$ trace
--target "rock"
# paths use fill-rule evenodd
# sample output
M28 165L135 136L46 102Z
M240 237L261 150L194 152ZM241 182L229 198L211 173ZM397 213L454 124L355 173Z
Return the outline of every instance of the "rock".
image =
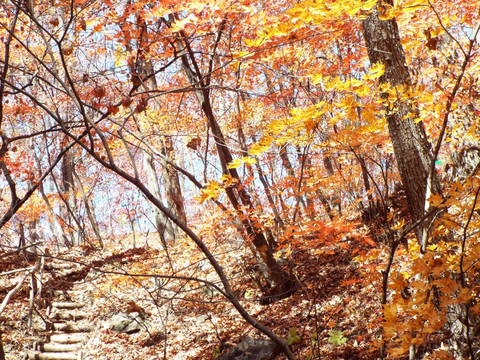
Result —
M104 327L120 333L125 333L129 334L137 332L145 328L145 319L139 312L133 312L129 314L120 313L113 315L110 319L105 321Z
M269 360L274 358L277 354L277 346L272 340L258 339L246 338L236 346L228 351L228 352L216 358L216 360Z

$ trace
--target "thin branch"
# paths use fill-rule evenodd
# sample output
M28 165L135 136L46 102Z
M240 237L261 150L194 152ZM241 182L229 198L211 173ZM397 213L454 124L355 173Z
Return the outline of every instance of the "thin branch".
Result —
M474 213L480 192L480 187L478 187L474 198L468 218L463 230L463 235L461 251L460 266L460 271L462 289L467 287L465 276L465 272L463 267L466 248L467 230L469 226ZM475 354L473 348L472 340L470 334L470 308L469 303L464 304L466 312L465 317L465 323L466 331L467 343L469 350L471 360L475 360Z
M31 267L18 269L17 269L0 273L0 277L8 275L19 272L28 271L30 271L34 269L36 267L34 266Z
M7 294L0 305L0 315L4 311L7 305L11 298L15 293L19 291L20 288L25 281L29 276L38 267L38 263L32 270L27 272L23 278L19 280L19 281L15 287L7 293Z
M475 40L480 30L480 22L475 29L473 38L469 42L468 50L465 52L461 46L460 47L464 55L464 60L461 67L460 73L457 78L453 88L447 99L444 116L440 132L435 145L428 175L426 189L424 211L429 211L431 205L429 199L433 192L434 181L435 177L436 163L445 135L449 120L449 118L456 95L460 88L467 67L472 56L472 52ZM426 242L427 233L426 229L423 229L423 238L421 242L422 246L422 252L426 252L427 240ZM443 27L441 20L429 0L429 3L435 12L442 27Z
M10 50L10 45L13 37L12 35L14 31L17 21L20 9L17 6L14 16L10 29L8 30L8 34L7 38L5 42L4 59L4 63L1 75L0 76L0 129L3 122L3 107L4 101L3 101L5 89L5 85L4 81L7 76L9 68Z

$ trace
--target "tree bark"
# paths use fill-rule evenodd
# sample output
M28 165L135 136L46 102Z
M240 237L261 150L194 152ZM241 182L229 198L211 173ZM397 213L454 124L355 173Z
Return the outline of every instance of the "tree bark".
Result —
M422 122L416 122L414 115L416 111L413 103L403 100L396 100L391 108L387 109L387 122L400 176L405 189L409 208L413 221L421 219L424 214L426 197L427 183L432 161L431 147L426 137ZM385 68L384 74L379 79L381 83L389 83L394 87L400 85L411 86L411 80L400 40L399 30L395 19L380 20L380 7L375 7L367 19L362 22L364 36L369 58L371 64L379 63L384 64ZM416 231L418 240L424 250L426 239L422 235L424 229L421 225ZM433 179L433 192L438 192L439 184L437 179ZM387 4L393 5L393 0L386 0ZM381 95L387 100L389 94L385 93Z
M75 197L73 172L74 168L74 160L72 154L69 152L67 152L62 160L61 169L62 178L61 189L65 197L64 200L63 212L62 216L69 226L70 230L71 245L78 245L80 244L78 231L74 231L75 227L74 222L79 223L75 218L76 201ZM66 244L67 246L70 244Z
M152 209L154 213L155 226L160 237L160 240L165 250L167 249L169 243L175 241L175 232L172 225L170 221L155 205ZM151 155L144 151L143 156L143 164L146 177L147 188L157 199L161 199L160 190L159 186L156 172L154 164ZM173 208L169 207L170 211Z
M80 193L84 202L88 218L100 247L103 251L104 245L103 241L97 221L95 215L94 211L94 207L91 199L84 189L81 179L74 168L73 173L77 187L80 191Z
M187 224L187 220L179 177L177 170L166 161L162 160L163 173L165 177L165 188L168 208L184 223ZM163 153L166 159L174 163L174 151L173 142L171 136L163 136ZM175 226L174 230L176 238L180 236L181 230Z
M157 83L153 64L145 56L144 50L148 45L144 39L144 35L146 35L148 30L146 25L141 17L137 17L137 27L141 30L140 35L137 41L138 45L136 59L130 63L130 72L132 77L132 81L135 87L147 92L154 91L157 87ZM165 194L167 202L167 206L183 223L187 224L187 219L179 178L178 171L165 161L161 160L162 171L165 181ZM175 241L175 238L180 236L181 230L172 224L169 219L162 214L154 206L155 223L165 250L168 243ZM147 181L149 188L156 192L156 195L160 195L160 189L156 172L153 160L150 154L144 153L144 168L147 173ZM162 154L169 160L173 160L174 156L174 148L172 138L167 135L162 137L161 141ZM131 51L132 47L131 42L127 40L127 49ZM160 108L160 102L156 100L157 107Z
M52 206L48 198L45 193L44 189L43 182L39 184L39 190L42 197L46 205L51 217L51 222L52 222L51 226L52 234L55 240L57 247L61 245L60 244L64 245L68 243L68 239L64 232L64 231L58 219L57 215L54 211Z

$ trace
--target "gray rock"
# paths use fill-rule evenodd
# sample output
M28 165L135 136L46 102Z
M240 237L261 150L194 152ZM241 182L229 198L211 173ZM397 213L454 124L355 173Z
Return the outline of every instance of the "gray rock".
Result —
M124 333L131 334L139 331L145 328L145 319L139 312L133 312L129 314L120 313L114 315L109 319L104 322L104 327L120 333Z
M238 345L231 349L226 353L216 358L216 360L269 360L274 358L277 354L276 348L277 348L276 344L270 340L259 339L245 338Z

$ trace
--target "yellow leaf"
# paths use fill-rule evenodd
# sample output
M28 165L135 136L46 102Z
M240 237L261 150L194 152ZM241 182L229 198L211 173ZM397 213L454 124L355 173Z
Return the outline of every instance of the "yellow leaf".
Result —
M370 70L370 73L364 76L363 78L366 80L371 80L376 79L383 75L385 70L385 65L380 63L377 63L373 65Z
M243 162L247 164L252 165L256 163L257 163L256 159L255 159L251 157L244 157L242 160Z
M231 169L237 168L241 166L242 165L242 161L239 159L234 159L233 161L228 164L228 168Z
M397 230L401 229L404 226L405 222L403 218L402 220L396 223L392 228L392 230Z
M252 145L249 151L249 155L255 156L260 154L268 150L270 147L274 139L270 136L264 136L260 141Z
M264 41L264 39L262 38L258 38L251 40L247 39L243 39L243 43L244 42L246 46L251 47L257 47L261 45Z
M227 174L226 174L221 177L221 180L224 188L230 186L234 183L236 182L236 178L235 180L231 175Z
M208 185L204 188L201 191L200 195L195 198L200 201L202 203L206 200L212 198L216 198L219 194L223 192L225 190L215 181L210 181Z
M237 168L243 165L244 164L252 165L256 163L257 161L253 158L248 156L241 159L234 159L228 166L229 169L232 169Z

